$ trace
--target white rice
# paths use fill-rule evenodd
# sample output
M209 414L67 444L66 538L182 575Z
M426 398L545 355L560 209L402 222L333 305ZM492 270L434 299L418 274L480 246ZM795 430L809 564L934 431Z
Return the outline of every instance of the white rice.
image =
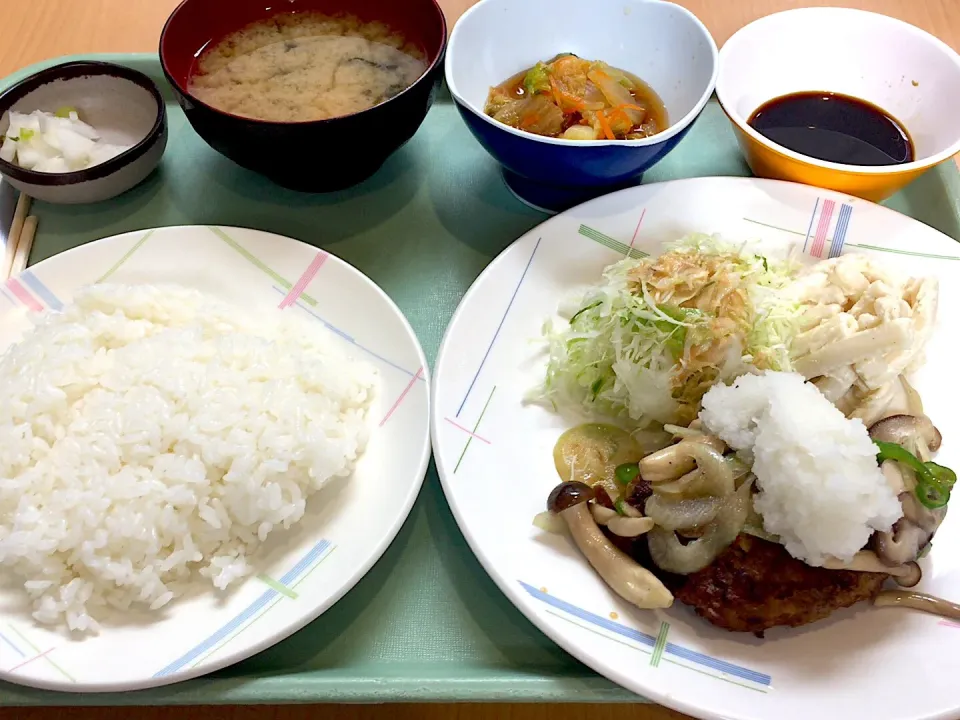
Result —
M716 385L705 394L700 418L704 426L734 449L751 454L759 492L754 501L755 509L762 515L765 531L779 536L790 555L818 567L831 557L847 562L866 544L873 531L888 531L903 512L894 490L885 479L876 462L877 451L860 419L848 419L799 374L768 371L763 374L740 376L732 386Z
M197 572L220 590L251 571L248 558L275 528L288 528L303 517L306 499L333 477L350 475L368 439L370 408L379 384L376 369L345 354L342 341L317 323L275 310L256 317L204 294L180 287L99 285L83 289L61 314L45 315L34 330L0 357L0 571L20 577L33 602L35 620L80 631L95 630L105 607L126 609L138 604L155 611L183 592Z

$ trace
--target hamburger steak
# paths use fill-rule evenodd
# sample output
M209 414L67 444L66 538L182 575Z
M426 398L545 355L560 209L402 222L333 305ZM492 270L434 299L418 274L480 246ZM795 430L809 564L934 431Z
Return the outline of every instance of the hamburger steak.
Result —
M611 540L656 574L680 602L690 606L701 616L716 626L732 631L753 633L761 637L766 629L778 626L801 626L826 618L835 611L876 597L888 576L883 574L827 569L810 566L794 558L779 544L743 534L709 566L691 575L676 575L658 570L647 552L645 540L641 538L625 547L624 539L608 534Z

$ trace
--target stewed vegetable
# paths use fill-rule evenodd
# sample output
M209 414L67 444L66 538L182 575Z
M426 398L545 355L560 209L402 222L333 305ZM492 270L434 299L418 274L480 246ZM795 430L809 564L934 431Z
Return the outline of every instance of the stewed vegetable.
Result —
M637 77L599 61L588 61L569 53L559 55L547 62L538 62L535 66L512 77L490 91L485 109L486 114L509 126L535 134L571 140L629 140L645 138L665 130L669 125L665 108L657 93Z

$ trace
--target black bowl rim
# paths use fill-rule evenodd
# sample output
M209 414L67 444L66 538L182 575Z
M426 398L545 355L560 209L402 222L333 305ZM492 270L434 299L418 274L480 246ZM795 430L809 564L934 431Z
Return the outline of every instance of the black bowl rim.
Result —
M182 0L165 21L158 44L158 54L163 72L170 85L180 94L195 104L216 115L263 127L286 128L306 128L345 121L375 110L382 109L423 83L444 60L449 39L449 30L445 15L437 0L431 0L440 19L442 34L441 43L435 58L415 82L396 95L378 104L355 113L317 120L299 121L271 121L234 114L214 107L197 98L179 83L169 71L163 49L166 36L173 19L182 8L194 0Z
M66 80L95 75L106 75L127 80L145 89L151 94L157 105L157 115L154 124L146 136L129 149L107 161L86 169L64 173L44 173L22 168L13 163L0 159L0 174L21 182L42 186L63 186L83 183L104 178L142 157L152 146L166 125L166 110L163 98L156 84L146 75L129 67L109 62L80 60L61 63L39 71L18 82L0 94L0 116L8 111L15 102L36 89L57 80Z

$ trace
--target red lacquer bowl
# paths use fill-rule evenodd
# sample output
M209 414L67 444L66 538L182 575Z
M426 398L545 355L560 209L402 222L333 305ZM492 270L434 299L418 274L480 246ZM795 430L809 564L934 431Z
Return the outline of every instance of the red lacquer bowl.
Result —
M370 177L389 156L409 140L423 122L440 84L447 39L446 21L435 0L283 0L283 12L350 13L367 22L382 21L420 47L427 57L428 69L411 87L377 106L355 114L324 120L304 122L275 122L249 119L218 110L191 96L187 90L189 77L201 49L252 22L268 18L278 11L276 4L260 0L184 0L169 17L161 35L159 52L163 69L192 127L213 148L245 168L267 176L284 187L309 192L324 192L347 188Z

